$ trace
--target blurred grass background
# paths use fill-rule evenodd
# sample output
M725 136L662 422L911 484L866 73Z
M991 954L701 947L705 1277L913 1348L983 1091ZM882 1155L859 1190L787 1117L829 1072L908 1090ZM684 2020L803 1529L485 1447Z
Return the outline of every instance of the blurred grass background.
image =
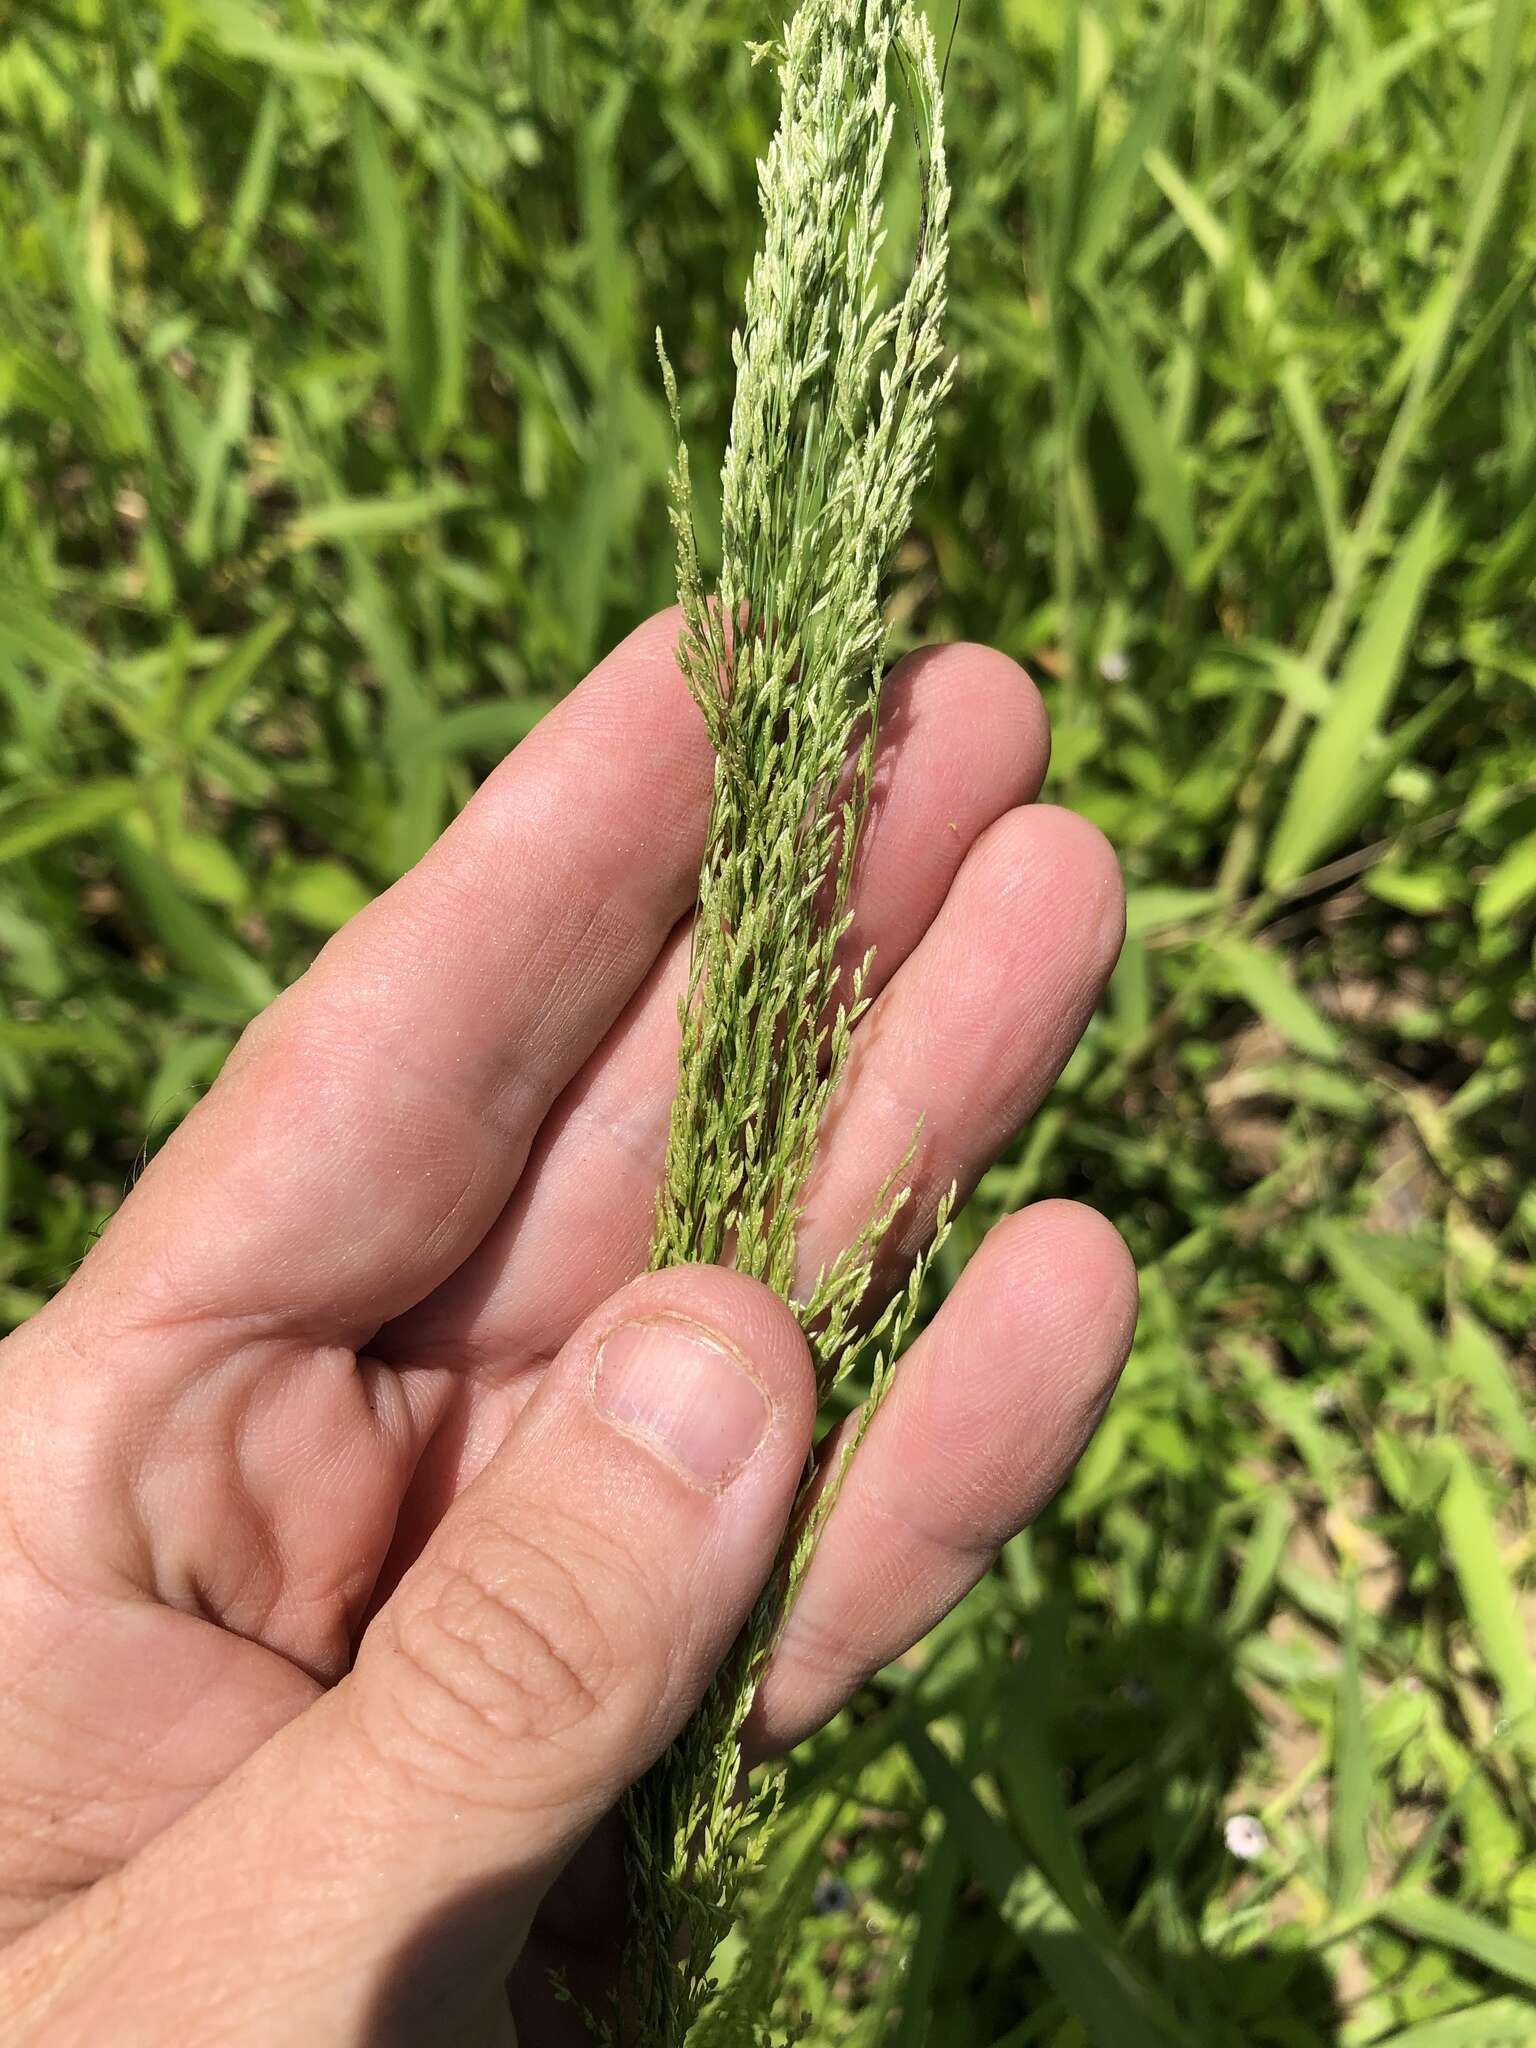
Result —
M956 210L952 334L961 364L934 479L894 583L895 639L988 638L1041 678L1057 727L1052 793L1095 816L1123 850L1132 933L1107 1006L1027 1142L991 1174L947 1254L950 1275L992 1216L1044 1192L1083 1196L1117 1220L1142 1262L1146 1311L1124 1388L1069 1490L954 1619L804 1754L762 1912L809 1911L784 1995L821 2044L1477 2044L1536 2040L1536 1692L1531 1394L1536 862L1536 233L1529 9L1506 0L965 0L948 75ZM773 77L743 53L778 18L769 0L288 0L21 0L0 32L0 1319L16 1322L58 1284L248 1019L352 910L418 856L481 775L616 636L672 594L654 324L666 324L706 497L730 410L729 333L757 236L753 164L773 120Z

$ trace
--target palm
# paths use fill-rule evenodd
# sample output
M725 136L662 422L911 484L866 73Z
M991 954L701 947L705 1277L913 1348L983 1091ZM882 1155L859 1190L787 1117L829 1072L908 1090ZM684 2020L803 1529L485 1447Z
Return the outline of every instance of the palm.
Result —
M702 839L711 763L669 657L673 621L642 629L512 760L417 871L355 923L244 1040L217 1087L155 1163L77 1282L11 1343L12 1442L47 1447L0 1467L0 1511L12 1524L0 1600L16 1727L67 1729L68 1743L0 1746L0 1803L22 1822L0 1833L0 1901L15 1928L128 1857L347 1670L366 1619L505 1436L548 1358L644 1262L672 1089L690 888ZM1093 1004L1118 942L1119 883L1100 840L1066 813L1024 809L1044 767L1038 702L1009 663L960 649L909 665L894 685L850 952L874 946L881 997L862 1026L803 1219L807 1271L842 1247L926 1114L894 1279L951 1180L969 1187L1054 1078ZM994 1235L912 1358L839 1503L758 1714L764 1744L796 1740L935 1618L1059 1477L1093 1416L1054 1412L1044 1436L996 1365L1022 1317L1097 1347L1096 1395L1124 1347L1129 1295L1119 1248L1095 1220L1060 1206ZM946 1448L975 1428L983 1486L957 1484ZM872 1582L870 1529L879 1529L882 1579Z

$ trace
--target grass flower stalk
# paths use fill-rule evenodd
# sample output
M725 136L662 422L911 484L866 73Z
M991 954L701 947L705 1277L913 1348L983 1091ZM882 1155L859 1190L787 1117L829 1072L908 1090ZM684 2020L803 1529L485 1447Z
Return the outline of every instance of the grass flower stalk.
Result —
M918 1298L922 1265L878 1314L872 1296L881 1243L907 1195L898 1159L862 1233L827 1268L809 1278L797 1270L798 1224L818 1137L864 1007L869 961L845 962L854 862L870 793L885 641L881 580L930 461L936 414L950 379L942 344L948 209L940 79L931 33L915 0L804 0L773 47L782 95L778 129L758 171L764 230L734 348L738 384L723 475L723 561L717 589L704 588L677 384L663 347L661 368L679 439L671 490L683 624L678 656L717 755L713 807L701 876L674 1111L653 1243L653 1265L722 1261L764 1280L797 1308L824 1396L866 1359L870 1388L840 1454L845 1462L881 1397ZM712 1994L711 1959L762 1850L779 1794L772 1772L743 1793L742 1732L756 1689L837 1488L840 1468L805 1485L782 1563L693 1723L628 1801L632 1926L623 2031L649 2048L671 2048L687 2039L752 2040L763 2015L731 2014ZM921 196L916 239L902 284L886 287L883 193L899 122L914 133Z

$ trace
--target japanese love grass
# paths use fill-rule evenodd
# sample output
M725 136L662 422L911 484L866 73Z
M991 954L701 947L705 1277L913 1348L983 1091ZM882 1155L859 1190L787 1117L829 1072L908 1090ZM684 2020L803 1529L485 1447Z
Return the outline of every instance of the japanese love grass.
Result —
M778 1784L772 1772L742 1797L742 1732L760 1680L848 1460L881 1397L917 1299L923 1264L878 1314L870 1314L876 1258L905 1193L899 1158L862 1232L812 1278L797 1272L798 1219L821 1128L848 1058L870 961L845 962L852 874L870 790L883 663L882 575L930 462L935 415L950 378L942 347L948 208L940 77L928 24L912 0L805 0L776 47L781 93L780 125L758 171L764 231L735 345L736 394L722 478L723 562L717 590L703 586L677 383L662 346L662 370L679 442L671 491L683 625L678 657L716 753L713 805L699 888L676 1096L653 1244L653 1265L722 1261L765 1281L797 1309L824 1395L868 1356L871 1388L824 1473L808 1467L782 1562L692 1724L627 1802L632 1913L625 2023L656 2048L686 2039L698 2018L716 2038L753 2039L760 2014L710 2010L712 1956L774 1818ZM903 111L920 157L921 214L904 290L882 291L883 183Z

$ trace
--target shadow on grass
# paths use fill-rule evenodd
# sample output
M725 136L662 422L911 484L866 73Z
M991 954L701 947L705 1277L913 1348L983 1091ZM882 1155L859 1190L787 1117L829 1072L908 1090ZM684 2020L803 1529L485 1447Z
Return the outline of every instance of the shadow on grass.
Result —
M1237 1955L1206 1945L1212 1920L1227 1926L1242 1909L1245 1881L1225 1833L1248 1762L1266 1746L1267 1733L1238 1679L1234 1645L1213 1609L1210 1621L1188 1618L1192 1584L1184 1584L1184 1615L1150 1619L1109 1632L1083 1629L1079 1611L1062 1595L1049 1596L1030 1618L1027 1651L1002 1678L988 1740L980 1752L1022 1866L1040 1873L1052 1887L1052 1915L1073 1924L1028 1925L976 1872L954 1903L956 1936L969 1920L979 1983L939 1973L928 2032L909 2036L937 2048L966 2039L988 2048L1079 2038L1057 2030L1076 2013L1086 2042L1188 2045L1193 2048L1336 2048L1344 2022L1329 1969L1307 1948L1301 1928L1275 1925ZM1094 1987L1093 1970L1123 1981L1137 2016L1108 2014ZM944 2012L966 2012L968 2027L990 2002L997 2024L969 2035L950 2031ZM1265 1927L1258 1869L1252 1882L1255 1921Z

